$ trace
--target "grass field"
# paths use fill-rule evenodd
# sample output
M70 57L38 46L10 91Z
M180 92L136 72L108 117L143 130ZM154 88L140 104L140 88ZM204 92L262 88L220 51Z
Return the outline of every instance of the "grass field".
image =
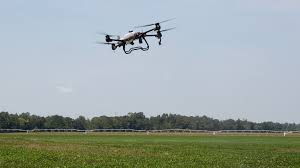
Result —
M300 167L300 136L261 136L223 135L183 134L153 134L147 135L144 133L92 133L85 134L81 133L31 133L27 134L19 133L14 134L0 134L0 168L9 167L231 167L296 167Z

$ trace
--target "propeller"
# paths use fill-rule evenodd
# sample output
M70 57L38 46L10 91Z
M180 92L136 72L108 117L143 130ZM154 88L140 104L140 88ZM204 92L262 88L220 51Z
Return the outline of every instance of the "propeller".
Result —
M104 35L105 35L105 36L110 38L111 37L117 37L115 38L120 39L120 36L118 35L113 35L102 32L101 32L98 34Z
M133 27L136 28L149 27L150 26L159 25L159 24L167 22L175 19L176 18L172 18L172 19L165 20L160 22L150 24L139 26Z
M159 31L162 32L169 31L175 29L177 27L175 27L171 28L162 30Z
M110 45L115 43L105 42L95 42L98 44L103 44Z
M100 44L111 45L112 50L116 50L116 49L118 46L117 47L115 43L105 42L97 42L95 43Z

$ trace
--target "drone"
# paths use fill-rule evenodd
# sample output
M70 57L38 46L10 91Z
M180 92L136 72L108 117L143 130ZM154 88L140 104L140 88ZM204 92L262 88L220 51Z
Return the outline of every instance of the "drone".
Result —
M106 33L102 33L100 34L105 35L105 41L107 42L96 42L99 44L111 45L112 50L116 50L118 47L122 47L125 54L129 54L133 51L138 50L146 51L149 50L149 45L147 39L146 41L146 37L155 37L159 40L158 44L161 45L162 43L162 32L165 32L170 30L175 29L175 27L161 30L161 28L160 24L163 23L173 20L174 19L170 19L159 22L145 25L141 26L136 26L133 28L141 28L153 26L155 27L148 30L149 31L142 32L138 32L130 31L122 37L121 37L117 35L111 35ZM137 40L140 45L144 42L146 43L146 47L138 46L127 49L126 48L127 45L134 45L135 40L136 42Z

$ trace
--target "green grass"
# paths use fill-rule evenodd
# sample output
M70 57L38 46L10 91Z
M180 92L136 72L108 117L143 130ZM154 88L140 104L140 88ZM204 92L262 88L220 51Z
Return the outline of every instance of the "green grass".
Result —
M83 167L229 167L227 168L236 167L300 167L300 136L253 136L221 135L217 136L196 134L190 135L186 134L182 135L176 134L156 134L146 135L145 133L127 134L92 133L88 134L76 133L39 133L19 134L0 134L0 167Z

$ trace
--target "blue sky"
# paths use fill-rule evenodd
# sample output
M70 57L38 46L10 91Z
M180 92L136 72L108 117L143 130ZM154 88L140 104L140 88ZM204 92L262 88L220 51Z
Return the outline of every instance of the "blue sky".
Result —
M300 81L299 77L300 67L299 49L300 37L300 2L295 0L261 0L238 1L234 0L222 1L199 1L195 0L181 1L166 0L162 2L136 1L115 1L43 0L13 0L1 2L0 9L0 78L0 110L7 110L11 112L29 112L40 115L61 115L75 117L82 115L89 117L104 115L122 115L131 112L144 112L147 116L161 114L165 112L187 115L205 115L219 119L238 118L259 121L300 122ZM146 52L137 51L130 55L126 55L120 50L113 52L109 46L96 45L94 41L104 41L97 32L105 32L122 35L135 26L167 19L174 16L176 20L163 24L163 28L178 27L175 30L165 33L162 46L158 46L156 39L149 40L150 50Z

